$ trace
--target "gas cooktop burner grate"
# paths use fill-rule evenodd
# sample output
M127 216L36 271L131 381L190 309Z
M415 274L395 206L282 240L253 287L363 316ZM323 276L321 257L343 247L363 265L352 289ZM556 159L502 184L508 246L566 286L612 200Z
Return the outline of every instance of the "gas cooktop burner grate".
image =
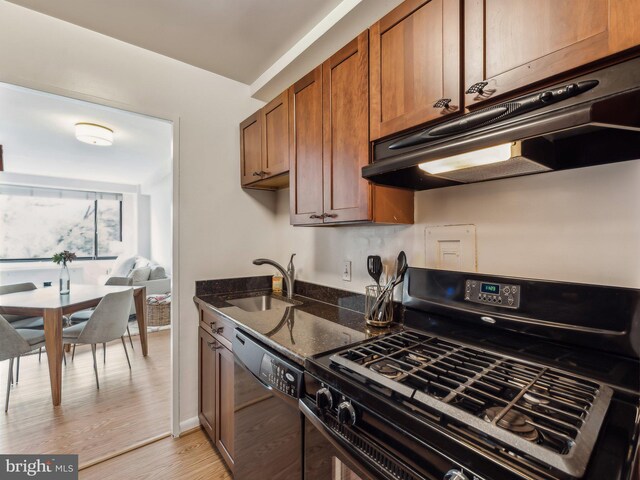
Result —
M370 368L374 371L388 378L394 379L399 377L402 373L402 369L398 363L393 361L383 359L370 365Z
M471 431L479 432L570 474L577 476L584 467L584 457L590 455L612 393L608 387L589 381L575 378L555 369L518 360L415 331L404 331L392 335L380 337L333 355L330 360L347 372L353 371L402 395L410 402L428 406L456 421L461 422Z

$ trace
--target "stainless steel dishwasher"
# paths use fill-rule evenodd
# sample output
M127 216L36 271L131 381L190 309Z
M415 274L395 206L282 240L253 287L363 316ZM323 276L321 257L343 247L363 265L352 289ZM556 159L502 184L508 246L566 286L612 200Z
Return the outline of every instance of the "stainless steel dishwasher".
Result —
M254 480L259 479L280 480L291 480L302 479L303 434L303 419L298 407L303 375L302 369L242 331L236 330L233 340L233 352L235 361L234 374L234 459L235 465L234 480Z

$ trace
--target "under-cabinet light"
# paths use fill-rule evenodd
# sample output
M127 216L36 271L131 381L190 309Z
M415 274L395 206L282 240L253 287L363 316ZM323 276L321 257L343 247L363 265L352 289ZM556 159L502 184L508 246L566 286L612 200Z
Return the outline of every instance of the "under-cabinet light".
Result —
M520 142L513 142L464 153L420 164L419 168L431 174L436 174L496 163L503 162L520 155Z

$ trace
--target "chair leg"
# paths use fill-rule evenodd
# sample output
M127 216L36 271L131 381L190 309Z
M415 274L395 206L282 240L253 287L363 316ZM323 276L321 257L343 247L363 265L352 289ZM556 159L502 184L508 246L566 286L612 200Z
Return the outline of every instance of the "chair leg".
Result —
M16 366L16 371L15 384L17 385L19 381L20 360L20 356L17 357Z
M11 389L11 385L13 378L13 366L14 360L15 359L11 358L9 364L9 369L7 383L6 399L5 404L5 413L9 412L8 411L10 393Z
M131 365L126 345L124 338L124 336L121 336L121 339L125 353L127 360L130 371L131 369Z
M71 361L75 360L74 359L75 353L76 345L74 342L72 350L72 357Z
M134 349L134 346L130 332L129 326L127 324L127 333L132 350Z
M101 344L103 345L103 363L107 364L106 363L106 343Z
M62 349L63 357L63 362L65 366L67 365L66 358L66 353L63 345L63 351Z
M39 353L38 360L40 364L41 361L42 351L42 347L40 347L39 349Z
M93 363L94 371L96 379L97 389L99 389L98 371L97 369L96 350L96 344L91 344L93 359Z

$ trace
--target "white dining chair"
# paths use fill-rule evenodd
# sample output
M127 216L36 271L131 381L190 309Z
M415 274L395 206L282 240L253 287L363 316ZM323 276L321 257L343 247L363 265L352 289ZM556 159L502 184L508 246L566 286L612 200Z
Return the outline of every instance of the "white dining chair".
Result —
M96 355L96 345L100 343L105 344L113 340L121 339L130 370L131 365L124 337L129 317L133 296L133 288L124 291L109 293L103 297L86 322L76 324L63 329L63 342L75 344L90 344L92 349L94 370L98 390L99 384Z
M44 324L43 317L39 316L7 315L5 313L4 317L15 329L44 329ZM36 290L37 288L34 283L30 282L5 285L0 286L0 295Z
M94 309L87 309L71 314L68 322L72 325L88 321ZM133 278L129 277L110 277L105 283L106 286L133 286ZM133 351L134 347L128 323L127 321L126 331L132 349ZM103 344L103 360L106 364L106 344ZM73 344L72 362L75 356L75 344Z
M44 330L44 321L42 316L33 316L15 315L3 314L4 318L16 329L27 329ZM33 282L25 282L16 284L2 285L0 287L0 295L36 290L37 288ZM20 355L16 359L16 371L14 381L17 383L19 379L20 363ZM39 349L39 361L41 360L42 348L41 346Z
M13 381L13 370L14 360L25 354L35 350L41 347L45 341L43 332L32 329L17 329L0 314L0 361L9 360L9 367L5 405L5 413L8 412L10 394Z

